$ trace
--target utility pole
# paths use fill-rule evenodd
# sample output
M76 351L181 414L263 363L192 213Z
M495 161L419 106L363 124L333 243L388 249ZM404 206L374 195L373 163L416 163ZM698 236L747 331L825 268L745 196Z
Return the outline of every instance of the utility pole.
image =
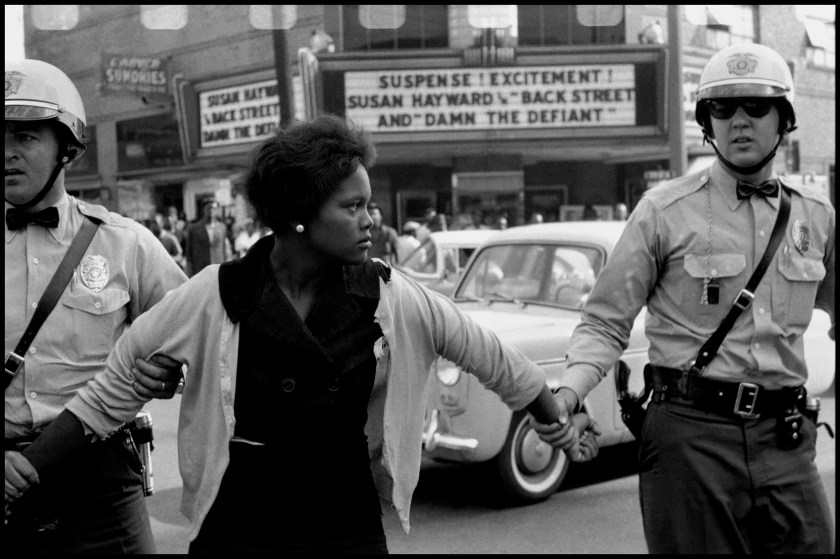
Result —
M668 5L668 97L666 101L667 105L668 136L670 141L670 154L669 167L672 177L682 176L687 168L687 157L685 139L685 114L683 106L683 85L682 81L683 64L681 30L681 25L683 10L681 5Z
M273 36L276 74L278 85L278 92L280 108L280 120L279 124L280 128L285 128L293 121L294 115L294 110L292 100L292 91L290 74L289 69L289 61L287 45L286 30L282 29L273 29Z

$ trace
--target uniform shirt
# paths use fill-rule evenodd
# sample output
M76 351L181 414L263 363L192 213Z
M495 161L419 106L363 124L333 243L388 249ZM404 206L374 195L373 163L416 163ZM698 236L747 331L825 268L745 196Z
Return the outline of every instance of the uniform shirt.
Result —
M780 197L766 198L755 195L744 201L736 197L736 180L716 161L709 170L669 181L647 193L629 219L625 229L591 293L571 341L567 369L560 385L573 389L581 400L604 376L624 351L634 319L646 303L645 331L650 343L649 362L655 365L688 371L700 348L715 331L752 274L768 245L780 205ZM703 374L711 378L732 382L752 381L770 389L802 385L807 377L802 337L816 306L834 317L835 212L828 199L812 191L791 186L791 213L782 243L756 290L754 302L741 314ZM700 305L705 274L720 281L718 305ZM711 255L707 258L709 239L708 193L711 197ZM806 227L809 239L807 248L801 236Z
M5 438L20 437L40 430L57 416L76 391L104 367L105 360L117 339L133 320L160 300L166 292L186 281L186 277L155 236L140 224L98 206L64 195L56 205L59 212L59 225L55 229L31 225L16 231L5 230L5 354L14 350L31 319L37 304L87 215L100 219L102 223L68 285L35 337L24 357L26 361L5 392ZM108 279L101 291L96 292L86 285L82 265L92 255L104 257L108 267Z
M135 356L163 353L189 366L181 402L178 429L179 467L183 481L181 511L191 522L190 539L194 540L217 494L230 460L229 447L236 425L235 409L241 324L231 321L220 298L219 265L211 265L166 296L162 304L140 317L117 343L104 368L66 407L100 436L110 433L122 423L134 417L146 401L131 388L130 366ZM374 316L384 336L372 346L378 364L368 408L366 430L371 470L380 496L390 500L407 534L409 527L409 512L413 492L419 480L426 398L431 366L439 354L461 366L499 396L513 410L521 410L537 397L545 385L545 373L513 346L503 345L496 336L459 312L453 300L425 289L393 269L388 283L380 280L380 296ZM323 502L324 519L330 519L331 502ZM260 243L274 243L273 238L262 239L252 249L260 250Z

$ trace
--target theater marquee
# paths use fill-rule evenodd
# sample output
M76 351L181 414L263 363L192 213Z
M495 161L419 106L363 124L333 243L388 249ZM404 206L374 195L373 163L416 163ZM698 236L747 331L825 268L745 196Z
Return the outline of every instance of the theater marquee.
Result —
M449 130L501 130L637 126L637 94L636 72L633 64L582 65L494 68L474 68L392 71L349 71L344 74L344 99L346 115L373 132L385 134L395 132L437 132Z

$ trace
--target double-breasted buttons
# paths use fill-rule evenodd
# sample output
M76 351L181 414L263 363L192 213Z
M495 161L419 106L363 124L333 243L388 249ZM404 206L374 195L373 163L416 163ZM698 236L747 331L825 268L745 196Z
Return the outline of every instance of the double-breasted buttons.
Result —
M281 386L284 392L292 392L295 388L296 384L293 378L288 377L281 380Z
M328 388L329 391L334 392L338 391L339 387L339 383L338 379L333 379L329 384L327 388Z

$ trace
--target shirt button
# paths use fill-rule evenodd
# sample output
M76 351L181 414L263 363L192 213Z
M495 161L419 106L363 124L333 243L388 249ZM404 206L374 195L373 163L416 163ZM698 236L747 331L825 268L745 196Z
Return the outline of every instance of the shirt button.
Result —
M36 309L38 304L37 302L33 302L31 306L32 306L33 309Z
M754 348L758 350L759 349L761 348L760 343L755 343L754 346Z
M97 301L96 303L95 301L94 307L98 309L101 308L101 303Z
M33 391L33 392L30 393L30 397L33 399L37 399L37 393Z
M284 392L292 392L295 388L296 383L295 383L294 379L290 378L284 378L281 382L281 386Z
M332 392L336 392L339 388L339 384L337 380L333 380L328 386L328 390Z
M758 311L760 315L764 315L765 314L765 310L764 308L760 308Z
M765 232L766 231L762 230L758 232L760 237L764 237L765 236Z
M718 275L718 271L716 269L712 269L711 271L711 275L714 276Z
M30 354L35 354L37 350L36 349L35 347L31 347L29 350Z
M33 263L36 264L38 264L39 263L39 259L36 257L33 258Z

